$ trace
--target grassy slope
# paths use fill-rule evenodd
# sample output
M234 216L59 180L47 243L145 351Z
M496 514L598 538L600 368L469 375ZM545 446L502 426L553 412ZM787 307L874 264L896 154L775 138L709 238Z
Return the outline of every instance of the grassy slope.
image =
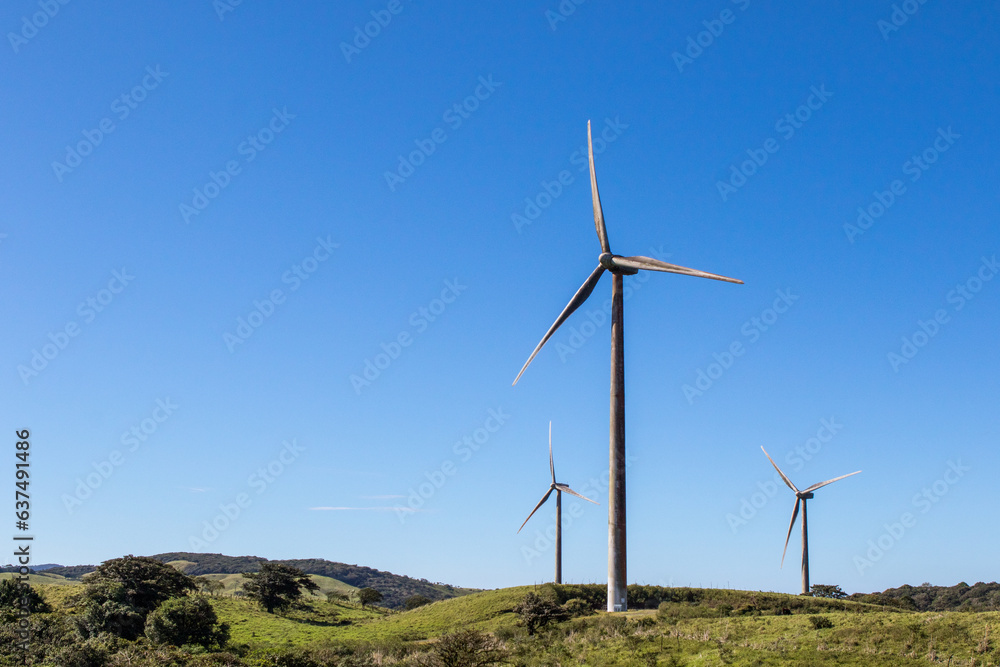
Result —
M671 602L665 615L646 609L613 616L601 613L563 623L545 638L525 639L511 608L533 587L519 587L484 592L436 602L409 612L394 613L326 602L325 598L311 598L312 610L270 615L244 600L223 597L211 599L221 620L231 624L233 641L263 647L308 646L333 642L384 643L431 640L444 633L471 627L503 634L520 634L522 664L552 664L554 658L562 663L606 666L669 665L673 657L685 665L922 665L959 664L996 665L1000 650L994 634L1000 625L1000 613L924 612L885 611L870 605L806 599L820 604L810 611L831 608L821 614L832 622L834 627L815 630L810 620L818 614L720 616L713 600L699 604ZM712 593L728 604L777 595L785 606L804 599L798 596L731 591ZM50 603L65 610L67 597L82 586L50 583L38 587Z

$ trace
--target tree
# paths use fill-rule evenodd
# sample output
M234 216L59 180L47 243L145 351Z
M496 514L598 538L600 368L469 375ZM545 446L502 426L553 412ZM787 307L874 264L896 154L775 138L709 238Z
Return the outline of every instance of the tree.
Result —
M406 599L405 604L405 610L411 610L426 605L432 602L432 600L425 596L417 594Z
M263 563L258 573L242 573L245 580L243 587L246 596L256 601L264 607L268 613L274 613L275 609L286 609L301 598L303 588L311 592L318 591L319 587L309 576L300 569L277 563Z
M326 598L328 602L338 602L345 601L349 599L348 595L344 593L335 591L331 591L326 593Z
M568 616L567 611L562 607L533 593L528 593L514 609L519 616L521 624L526 627L529 635L533 635L537 630L552 622L564 621Z
M210 578L206 576L198 576L193 578L201 591L215 597L217 593L221 592L225 589L225 585L221 581Z
M367 587L357 591L357 597L362 607L369 606L379 602L383 599L383 595L378 591L373 588Z
M847 594L841 589L839 585L826 585L816 584L811 586L811 594L815 597L837 599L843 599L847 597Z
M193 579L166 564L152 558L127 556L105 562L86 578L84 618L90 633L108 632L125 639L134 640L142 634L147 616L163 602L172 597L181 597L197 588Z
M506 653L496 639L490 635L470 628L443 636L439 639L435 651L435 663L441 667L487 667L498 664L506 659Z
M26 582L22 583L11 579L0 580L0 619L8 622L12 621L20 615L20 609L27 608L30 612L39 613L51 612L51 608L37 591Z
M229 639L229 626L224 623L220 625L216 614L210 603L202 596L191 598L174 598L167 600L148 616L145 625L145 634L153 642L178 646L189 644L197 644L207 649L217 645L221 649Z

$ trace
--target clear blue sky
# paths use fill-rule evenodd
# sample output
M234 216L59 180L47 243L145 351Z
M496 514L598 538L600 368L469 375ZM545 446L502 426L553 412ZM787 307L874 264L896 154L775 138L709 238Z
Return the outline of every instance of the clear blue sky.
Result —
M513 388L510 383L541 336L596 264L599 252L583 161L588 118L599 134L597 167L612 249L742 278L744 286L663 274L625 278L633 290L626 306L629 581L797 591L799 538L793 535L784 569L778 567L794 496L775 486L762 444L800 487L859 469L864 473L822 489L810 505L812 581L864 592L897 585L998 579L995 485L998 472L998 228L998 10L987 3L950 3L793 6L750 1L606 3L525 3L182 1L166 4L13 1L0 10L0 121L6 132L0 163L3 364L0 380L8 484L13 484L15 429L31 429L31 520L36 562L91 563L122 555L191 550L281 558L322 557L465 586L500 587L551 579L550 505L514 534L547 486L546 433L551 419L558 477L602 504L564 510L567 581L606 580L609 328L599 313L612 288L607 276Z

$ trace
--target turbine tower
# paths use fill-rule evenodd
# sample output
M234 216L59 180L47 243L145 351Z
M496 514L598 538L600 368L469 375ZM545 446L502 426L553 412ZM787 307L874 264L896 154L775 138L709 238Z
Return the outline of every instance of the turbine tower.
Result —
M562 584L562 551L561 528L561 493L565 492L597 505L598 503L574 491L567 485L556 482L552 451L551 426L551 420L549 426L549 451L551 483L548 490L519 528L518 534L533 515L547 500L554 490L556 494L556 526L555 549L555 584Z
M597 185L590 123L588 120L588 143L590 174L595 225L601 248L597 267L579 289L533 351L515 380L515 384L542 347L570 315L582 305L591 294L605 271L612 273L610 432L608 596L607 607L608 612L627 610L625 455L624 345L623 330L623 275L635 275L640 270L649 270L686 275L742 284L742 281L667 263L648 257L638 256L626 257L612 254L610 247Z
M803 490L799 491L773 460L762 446L762 450L786 484L797 495L787 535L782 557L782 567L791 533L801 505L802 521L802 563L801 567L802 581L802 594L807 595L810 591L808 555L807 517L806 502L814 497L814 491L832 483L859 473L858 471L813 485Z

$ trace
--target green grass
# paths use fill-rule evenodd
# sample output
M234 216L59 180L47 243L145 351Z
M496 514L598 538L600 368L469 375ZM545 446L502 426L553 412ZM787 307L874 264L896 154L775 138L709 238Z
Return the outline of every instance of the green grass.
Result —
M612 615L601 612L569 620L544 630L539 636L528 637L512 610L525 594L533 591L556 599L593 594L588 588L543 586L485 591L426 605L415 610L399 613L329 602L322 596L309 597L307 607L270 615L249 601L231 597L210 598L221 620L230 624L232 642L262 649L312 648L336 645L398 647L408 644L432 644L441 635L469 627L496 634L512 652L512 663L530 667L548 665L592 665L596 667L814 665L974 665L1000 665L1000 644L994 636L1000 626L1000 612L907 612L858 603L770 593L693 589L665 589L662 596L672 598L657 610L638 610ZM38 587L51 605L68 612L71 596L83 587L49 582ZM342 582L322 577L321 585L343 586ZM240 575L210 575L214 578Z

